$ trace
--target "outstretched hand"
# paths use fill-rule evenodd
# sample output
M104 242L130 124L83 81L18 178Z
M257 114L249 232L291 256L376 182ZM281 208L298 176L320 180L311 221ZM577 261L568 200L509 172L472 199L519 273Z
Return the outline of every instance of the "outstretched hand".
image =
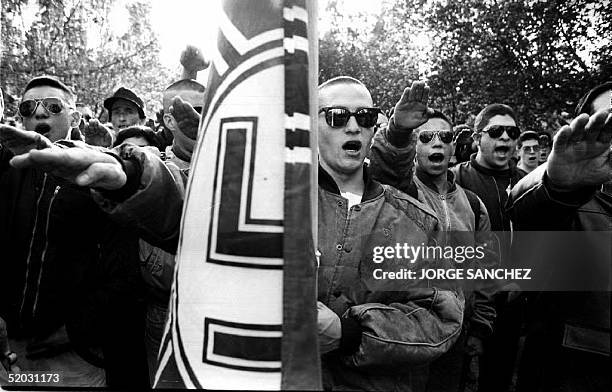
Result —
M44 136L35 132L22 130L5 124L0 124L0 144L11 151L15 155L19 155L30 151L31 150L39 150L47 148L52 148L53 146L52 142Z
M32 150L24 154L16 156L11 159L10 164L17 168L24 168L35 167L67 180L80 186L87 186L110 190L120 189L127 182L127 177L120 162L112 156L97 150L79 147L65 148L55 147L42 150Z
M170 113L175 119L180 130L186 137L193 140L197 139L198 130L200 121L200 114L194 109L192 105L178 96L177 96L172 99L170 109L169 108Z
M426 85L424 81L414 81L410 87L405 88L401 97L395 107L393 117L394 124L397 128L414 129L427 122L430 114L433 114L433 109L427 107L430 88Z
M91 119L89 122L85 123L83 128L81 130L85 138L85 142L91 145L105 147L111 147L113 142L112 132L106 127L96 119Z
M573 120L569 126L563 126L554 139L553 148L548 160L547 173L553 188L562 191L576 190L584 187L600 185L612 180L612 152L611 148L612 134L612 116L609 109L599 111L590 117L586 114L582 114Z

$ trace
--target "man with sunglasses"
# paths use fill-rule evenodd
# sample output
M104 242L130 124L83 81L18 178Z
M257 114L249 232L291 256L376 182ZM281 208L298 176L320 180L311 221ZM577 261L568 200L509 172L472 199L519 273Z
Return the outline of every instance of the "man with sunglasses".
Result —
M517 125L517 119L514 110L506 105L497 103L486 106L477 116L474 123L474 139L477 145L478 151L470 157L469 161L451 168L459 185L473 192L481 198L488 212L492 231L496 232L500 240L500 266L508 266L511 241L511 220L505 208L510 190L523 176L512 159L521 132ZM511 383L519 339L523 298L516 295L509 295L515 286L511 285L496 294L494 298L497 315L492 336L484 340L484 351L480 361L479 378L479 392L494 391L505 391Z
M338 77L319 85L319 186L318 221L320 262L318 276L318 315L324 386L328 389L375 390L425 390L428 362L447 351L459 335L463 310L463 298L454 291L424 288L418 280L395 282L388 280L372 281L372 270L377 267L371 262L373 247L401 243L415 245L431 242L439 226L432 212L395 188L384 186L372 179L369 169L364 163L373 136L379 110L373 106L369 90L359 81L349 77ZM394 117L415 123L421 122L428 108L415 113L405 111L409 100L412 104L427 99L427 92L423 82L406 89L395 110ZM434 291L439 296L423 320L414 318L415 312L421 305L417 298L431 300ZM447 319L437 318L446 313ZM389 259L388 263L402 262Z
M455 149L453 127L447 117L438 110L428 109L428 120L410 132L416 137L416 149L415 169L411 181L401 181L402 190L433 209L436 213L441 224L439 239L444 245L457 246L471 246L486 243L487 253L487 263L497 264L497 252L490 234L490 224L486 208L478 196L456 184L453 173L449 169L449 163ZM455 347L431 364L427 387L427 391L461 391L467 380L467 371L468 361L473 357L482 354L483 339L491 335L496 312L491 302L491 291L480 288L471 292L466 299L466 312L461 336ZM389 169L401 166L402 160L406 160L409 145L403 149L390 149L385 135L381 132L375 137L373 148L377 153L371 156L372 168L384 183L401 176L399 172L391 173ZM406 128L394 132L408 132ZM413 110L420 110L416 104ZM400 158L394 161L393 156ZM386 162L380 158L385 157Z
M537 132L532 131L526 131L519 137L518 146L518 152L519 160L517 166L517 170L519 170L523 176L526 175L538 167L540 151L541 148Z
M506 105L494 104L488 106L479 113L474 124L475 130L474 137L479 151L472 155L469 160L451 168L457 184L474 193L482 200L489 216L492 231L510 231L510 220L504 208L510 190L522 177L511 160L520 132L516 124L516 117L513 110ZM420 121L398 121L397 117L391 120L388 128L375 136L370 159L375 163L373 170L375 177L407 193L413 186L412 157L418 134L412 131L427 121L428 116L432 115L432 110L427 108L427 101L423 100L419 105L413 105L413 113L421 113ZM495 297L498 319L493 329L493 335L484 339L484 355L494 356L481 359L480 378L479 382L481 391L503 391L511 380L514 358L517 347L520 318L513 313L500 312L506 301L506 293ZM500 264L504 263L503 255L508 253L510 245L510 233L502 244L499 257Z
M113 224L92 200L89 189L73 185L38 168L16 168L9 165L10 158L34 148L57 148L61 150L77 143L68 140L71 128L78 126L80 115L74 108L75 97L71 90L58 79L44 76L32 79L25 87L19 112L26 130L0 125L0 238L2 251L0 281L0 316L7 321L11 347L17 354L17 364L23 371L62 372L58 386L147 385L143 348L141 362L137 360L138 352L134 319L138 279L135 248L130 248L130 232ZM128 362L134 369L127 377ZM121 327L112 317L122 318Z

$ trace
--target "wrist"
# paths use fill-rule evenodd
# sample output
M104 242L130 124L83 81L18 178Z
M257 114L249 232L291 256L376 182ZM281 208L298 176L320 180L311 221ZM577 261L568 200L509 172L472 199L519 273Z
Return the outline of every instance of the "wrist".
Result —
M399 127L395 122L395 116L392 116L389 122L389 125L387 129L387 139L394 147L401 148L408 146L411 136L413 129L409 128Z

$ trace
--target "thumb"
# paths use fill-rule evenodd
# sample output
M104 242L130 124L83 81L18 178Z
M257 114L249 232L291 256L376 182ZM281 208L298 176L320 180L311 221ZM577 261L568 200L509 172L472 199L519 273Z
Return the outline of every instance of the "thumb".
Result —
M127 181L127 176L123 171L119 163L115 164L98 162L92 164L85 170L78 175L75 180L78 185L83 186L95 187L110 190L116 190L121 188Z

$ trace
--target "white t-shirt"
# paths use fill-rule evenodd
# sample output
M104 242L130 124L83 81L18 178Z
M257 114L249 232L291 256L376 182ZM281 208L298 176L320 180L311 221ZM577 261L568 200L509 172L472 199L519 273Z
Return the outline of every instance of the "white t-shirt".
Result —
M349 210L352 206L359 204L360 203L362 198L362 194L357 194L349 192L341 192L341 194L344 198L348 199L349 206Z

